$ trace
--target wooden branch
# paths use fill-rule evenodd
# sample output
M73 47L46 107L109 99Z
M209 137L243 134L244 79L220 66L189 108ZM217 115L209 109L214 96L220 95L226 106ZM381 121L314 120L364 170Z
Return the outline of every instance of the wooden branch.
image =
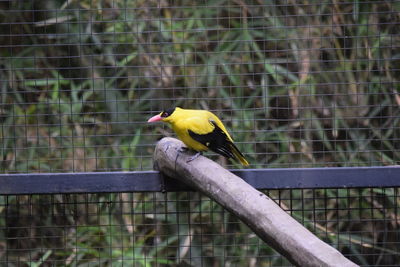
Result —
M182 142L173 138L164 138L158 142L154 155L155 167L164 174L177 179L192 186L216 201L239 218L247 225L264 241L288 259L292 263L298 266L357 266L332 247L322 241L284 211L272 200L262 192L258 191L238 177L211 160L201 156L190 162L187 162L191 154L187 152L181 152L180 148L184 146Z

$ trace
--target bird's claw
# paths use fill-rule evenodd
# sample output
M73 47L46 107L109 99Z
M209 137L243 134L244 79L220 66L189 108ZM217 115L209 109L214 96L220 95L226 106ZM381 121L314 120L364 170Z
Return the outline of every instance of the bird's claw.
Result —
M189 158L186 162L188 163L194 160L202 154L201 152L197 152L197 153ZM183 153L192 150L187 147L180 147L178 150L178 152Z
M184 153L182 152L186 152L190 149L189 148L185 147L180 147L178 151Z
M201 152L197 152L196 154L188 159L187 162L188 163L194 160L199 157L202 153Z

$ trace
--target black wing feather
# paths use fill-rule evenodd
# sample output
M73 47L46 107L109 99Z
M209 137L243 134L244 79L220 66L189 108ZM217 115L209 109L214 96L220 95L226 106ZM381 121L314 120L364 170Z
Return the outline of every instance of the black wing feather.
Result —
M231 145L234 145L233 144L229 139L223 130L217 126L217 124L213 121L209 121L214 125L214 129L212 132L205 134L198 134L190 130L188 130L190 136L195 140L204 145L214 152L222 155L228 158L234 158L234 155L231 150Z

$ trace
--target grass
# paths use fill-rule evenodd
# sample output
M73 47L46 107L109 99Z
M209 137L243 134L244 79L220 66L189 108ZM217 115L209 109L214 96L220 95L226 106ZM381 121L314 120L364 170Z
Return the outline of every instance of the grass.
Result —
M327 1L317 2L267 1L261 6L259 1L202 1L103 1L78 1L1 2L0 49L0 103L1 173L9 173L152 170L152 151L157 138L171 133L164 125L150 126L144 123L149 116L173 105L214 110L224 121L254 168L394 165L399 163L399 99L398 72L399 38L397 31L399 5L396 1L349 2ZM52 196L1 197L0 224L2 228L14 225L7 212L18 212L18 203L36 203L30 211L21 211L20 232L23 236L25 227L36 229L40 224L65 226L64 230L55 227L55 238L42 241L33 238L29 251L18 256L30 266L44 266L52 260L60 260L61 265L96 265L163 266L183 264L200 265L267 266L288 264L248 230L213 202L197 195L187 200L187 193L143 194L127 194L94 195ZM391 231L396 217L397 189L324 190L314 191L299 190L272 192L287 205L294 203L292 215L346 253L358 255L356 259L360 264L396 263L396 248L378 244L385 232ZM95 215L80 214L75 202L84 204L78 206ZM316 205L326 209L320 216L312 209ZM57 241L66 244L67 249L53 249ZM230 168L241 168L233 162L221 162ZM17 243L10 241L0 246L18 247ZM31 221L31 213L44 215ZM330 219L317 224L314 218ZM54 203L52 207L44 205L42 201ZM369 230L373 228L378 235L372 236ZM0 253L0 258L15 256ZM212 159L222 160L210 152ZM2 239L11 234L3 231ZM367 256L375 253L386 257ZM56 212L57 217L44 216Z

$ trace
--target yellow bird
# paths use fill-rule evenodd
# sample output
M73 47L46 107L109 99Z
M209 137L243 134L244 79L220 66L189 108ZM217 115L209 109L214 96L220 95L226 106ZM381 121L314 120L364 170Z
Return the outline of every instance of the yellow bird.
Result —
M244 166L248 166L249 164L243 155L235 145L232 138L219 118L211 112L206 110L198 110L184 109L178 107L166 110L150 118L148 122L164 121L170 124L180 140L189 148L198 152L198 153L188 161L195 160L201 153L203 151L211 150L228 158L234 159L240 162Z

